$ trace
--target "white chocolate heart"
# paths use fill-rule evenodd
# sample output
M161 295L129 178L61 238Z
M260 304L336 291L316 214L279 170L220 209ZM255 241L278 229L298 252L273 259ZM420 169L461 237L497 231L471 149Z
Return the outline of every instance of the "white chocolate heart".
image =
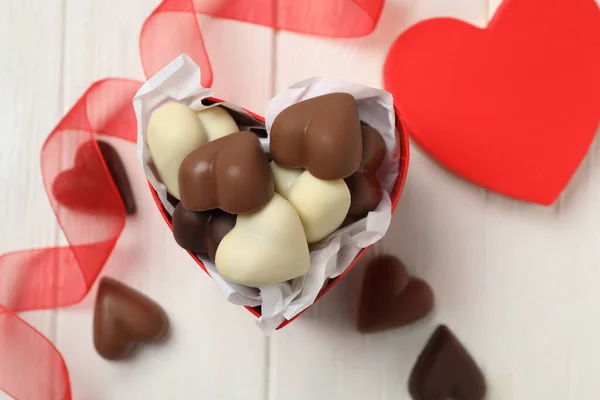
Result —
M207 109L196 112L197 117L202 127L208 138L208 141L212 141L222 137L240 131L232 116L227 112L225 108L219 106L215 106Z
M215 264L218 271L226 279L235 283L256 287L283 282L297 277L306 274L310 267L310 256L301 221L293 207L281 196L275 194L266 206L259 210L251 213L238 215L235 226L221 241L216 251Z
M289 197L289 193L290 189L296 180L305 170L301 169L293 168L285 168L280 166L273 161L271 161L270 166L272 173L274 179L275 191L287 199Z
M307 171L300 169L288 169L280 166L271 161L270 165L273 174L276 192L280 194L289 201L298 213L302 222L308 243L318 242L333 232L343 223L350 206L350 192L344 180L322 180L315 177Z
M186 156L201 145L207 142L207 136L194 111L184 104L172 102L166 104L155 110L150 119L147 129L147 144L155 166L162 182L166 187L168 192L176 198L180 199L178 180L179 167Z

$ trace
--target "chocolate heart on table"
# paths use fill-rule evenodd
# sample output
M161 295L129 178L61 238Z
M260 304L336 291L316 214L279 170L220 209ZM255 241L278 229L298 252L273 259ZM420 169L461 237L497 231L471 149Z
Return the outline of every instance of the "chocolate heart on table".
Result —
M99 285L94 314L94 342L97 352L103 357L110 360L122 359L131 353L138 343L144 343L156 341L163 337L168 330L169 325L167 316L160 306L147 297L135 290L121 283L109 278L102 278Z
M366 270L360 300L358 319L358 329L362 332L373 332L386 330L407 325L429 314L434 307L434 298L432 290L426 282L409 276L403 264L397 259L391 256L380 256L370 262Z
M115 149L106 142L98 141L99 154L93 141L89 141L82 144L76 151L73 168L64 171L57 175L52 184L51 189L53 197L62 205L73 210L95 213L112 214L119 215L124 205L126 213L130 214L135 212L135 204L130 184L122 162ZM121 198L115 196L111 187L114 182ZM103 158L111 177L104 173Z
M283 282L297 277L306 274L310 267L310 257L308 247L300 218L291 204L278 194L274 194L268 204L256 212L238 215L235 227L223 238L216 251L215 264L218 271L226 279L235 283L256 287Z
M307 170L283 168L272 161L270 165L273 175L276 192L283 196L294 208L300 217L308 243L316 243L336 230L343 222L351 203L350 192L344 180L322 180L315 177Z
M135 213L136 210L136 206L130 182L121 158L115 149L109 144L103 141L97 141L97 143L103 158L120 195L124 205L126 213L130 215Z
M447 18L437 18L417 23L400 35L392 46L384 65L384 87L394 95L394 102L411 134L430 155L454 172L484 187L512 197L548 205L554 202L574 174L587 152L598 128L600 117L600 11L594 0L504 0L486 29L481 29L458 20Z
M181 202L186 209L194 211L203 211L219 208L231 214L249 213L256 210L268 203L274 192L273 180L267 159L263 151L258 138L251 132L237 132L209 142L193 151L184 159L179 170L179 185Z
M304 100L285 109L278 114L273 123L270 134L270 153L272 158L278 165L288 168L304 168L317 178L325 180L334 180L346 178L356 172L360 165L362 154L362 140L360 123L356 101L352 95L345 93L333 93Z
M217 248L224 236L232 230L236 222L236 216L217 209L209 211L193 211L185 209L180 202L175 208L172 218L172 225L174 238L181 247L194 253L207 253L210 259L214 261Z
M382 196L381 187L376 175L377 171L385 156L386 150L385 142L379 132L367 124L361 123L363 147L363 153L361 163L357 172L345 179L351 194L351 204L347 214L354 217L363 217L378 206Z
M464 347L446 326L442 325L436 329L419 356L409 378L409 391L414 400L437 400L441 399L464 400L480 400L484 398L486 393L486 383L483 374L473 359Z

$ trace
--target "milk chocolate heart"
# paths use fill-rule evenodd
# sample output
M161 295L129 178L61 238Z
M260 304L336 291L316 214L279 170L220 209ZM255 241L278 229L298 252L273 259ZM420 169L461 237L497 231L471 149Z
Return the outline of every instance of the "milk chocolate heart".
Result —
M64 171L57 176L52 184L52 194L56 200L64 206L74 210L95 213L111 214L118 215L121 211L124 204L127 214L135 213L135 204L129 181L118 153L107 142L97 141L101 157L99 157L94 142L89 141L82 144L76 151L73 168ZM105 173L102 157L119 192L121 199L113 195L112 183Z
M465 400L480 400L485 397L486 389L485 379L481 371L471 356L458 340L446 326L442 325L436 329L418 358L409 378L409 391L414 400L437 400L442 399Z
M383 160L386 152L385 142L379 132L365 123L361 123L362 133L363 152L361 163L357 172L345 179L351 194L351 204L347 215L361 218L377 207L382 197L382 190L376 175L377 171Z
M235 226L223 239L216 250L215 264L218 271L226 279L235 283L256 287L283 282L297 277L306 274L310 267L310 257L308 247L300 218L290 203L278 194L274 194L268 204L256 212L238 215Z
M147 144L154 164L162 182L165 186L168 192L176 198L180 200L180 193L178 185L178 172L183 159L192 151L208 141L207 135L194 110L181 103L172 102L164 105L153 112L147 127Z
M358 329L363 332L373 332L386 330L407 325L429 314L434 307L434 296L428 284L421 280L410 277L402 263L397 259L391 256L382 256L371 261L365 273L360 301L358 320Z
M232 230L236 222L236 216L219 210L215 210L199 212L185 209L180 202L175 208L172 218L172 225L174 238L181 247L194 253L207 253L210 259L214 261L216 250L223 237Z
M160 306L139 292L110 278L103 278L100 282L97 295L94 314L94 342L97 352L103 357L110 360L122 359L130 354L138 343L155 341L161 338L168 330L169 325L167 316Z
M333 93L316 97L296 103L280 112L275 119L271 128L270 136L270 151L272 158L278 165L289 168L304 168L317 178L325 180L334 180L346 178L356 172L360 165L362 154L362 140L360 123L356 101L352 95L345 93Z
M251 132L238 132L209 142L190 153L182 162L179 172L179 186L181 197L181 202L186 209L196 211L203 211L219 208L231 214L236 214L252 212L264 206L272 198L274 191L273 180L267 159L260 144L258 137Z
M315 177L307 170L282 168L273 161L270 164L274 179L276 192L282 195L295 209L300 217L308 243L316 243L335 231L342 224L350 206L351 199L350 192L344 180L322 180Z

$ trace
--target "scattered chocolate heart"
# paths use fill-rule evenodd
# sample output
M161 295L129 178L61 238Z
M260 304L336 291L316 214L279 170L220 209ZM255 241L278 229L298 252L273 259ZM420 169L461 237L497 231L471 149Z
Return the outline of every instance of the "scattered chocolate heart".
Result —
M403 264L393 256L380 256L372 261L367 267L360 300L358 319L358 329L362 332L373 332L386 330L407 325L429 314L434 307L434 298L432 290L426 282L409 276Z
M379 132L365 123L361 123L362 135L363 151L361 163L357 172L345 179L351 194L351 203L348 215L361 218L377 207L382 197L381 187L377 178L376 173L384 158L386 151L385 143Z
M362 155L362 141L359 116L355 99L352 95L345 93L333 93L316 97L299 102L281 111L275 119L271 128L270 151L272 158L278 165L288 168L304 168L317 178L325 180L336 180L348 177L358 170Z
M480 369L467 351L449 329L445 325L440 325L433 334L418 358L409 378L409 391L414 400L437 400L442 399L465 400L480 400L484 398L486 391L485 379Z
M100 282L97 295L94 314L94 342L97 352L103 357L110 360L122 359L130 354L138 343L156 341L165 335L168 330L169 325L167 316L160 306L147 297L135 290L121 283L109 278L103 278Z
M73 168L64 171L57 175L52 184L52 194L59 203L68 208L75 210L96 213L119 214L124 204L127 214L135 212L135 205L130 185L122 163L117 153L111 146L104 142L98 141L98 146L101 156L98 155L94 142L88 140L77 149ZM112 195L111 182L104 172L102 161L103 158L122 199L122 201Z
M217 248L223 237L233 229L236 223L236 216L219 210L215 210L199 212L185 209L180 202L175 208L172 218L172 223L174 238L181 247L194 253L207 253L210 259L214 261Z
M118 190L124 205L126 213L130 215L134 214L136 210L136 206L130 182L124 166L120 157L116 150L108 143L103 141L97 141L98 146L111 176Z
M273 179L266 156L262 149L258 137L251 132L237 132L212 141L198 148L185 157L179 169L179 187L181 202L186 209L194 211L204 211L219 208L231 214L236 214L252 212L266 205L274 193Z

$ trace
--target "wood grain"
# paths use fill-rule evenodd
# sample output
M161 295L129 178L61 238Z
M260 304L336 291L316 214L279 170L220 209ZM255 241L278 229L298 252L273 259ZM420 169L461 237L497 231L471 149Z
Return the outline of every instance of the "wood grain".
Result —
M389 232L385 239L373 248L370 254L392 253L403 259L412 273L425 278L433 287L440 305L431 317L405 329L364 336L355 331L356 306L363 272L360 266L298 320L274 335L271 341L270 399L307 399L320 398L343 399L409 399L406 384L412 364L437 323L452 315L468 326L459 333L469 330L476 320L467 317L464 309L478 295L477 268L484 260L482 232L485 226L485 192L451 175L413 146L408 179ZM382 85L381 72L387 50L399 33L418 20L442 15L457 17L481 26L485 26L485 2L468 0L456 1L411 1L396 0L386 2L380 22L373 34L365 38L346 40L324 39L279 32L277 40L277 91L298 80L315 75L340 77L377 87Z
M0 253L36 247L53 245L56 241L58 228L43 187L39 159L41 145L62 114L60 103L63 96L60 77L62 46L62 0L50 0L42 4L36 0L17 1L0 1L0 50L2 57L0 64L0 84L3 94L0 98L0 135L3 144L0 148L0 187L5 188L0 195ZM27 312L21 316L48 337L53 338L55 333L55 312ZM0 281L0 290L4 290Z
M428 281L436 293L437 307L431 316L407 328L365 336L355 331L356 308L363 269L359 266L302 317L267 339L254 324L254 319L243 309L230 304L183 250L177 247L152 201L136 159L134 144L112 141L124 160L138 203L138 214L128 219L126 229L103 272L147 293L166 309L174 328L167 344L145 347L133 360L112 364L100 358L93 349L91 333L95 290L80 304L63 310L25 313L24 317L56 343L68 363L75 400L194 398L235 400L378 399L409 399L405 384L415 359L437 323L448 324L482 366L490 387L489 400L594 400L600 390L593 357L598 351L600 293L595 286L600 277L600 145L597 140L560 200L552 208L526 204L490 193L447 172L417 146L412 145L409 176L387 237L368 254L392 253L403 259L411 273ZM63 243L42 186L38 154L45 137L93 81L109 76L143 79L138 50L139 29L159 0L98 1L90 0L0 0L0 86L5 94L0 99L0 137L0 185L7 188L0 197L3 223L0 229L0 251ZM398 34L416 21L436 16L453 16L483 27L502 0L387 0L379 26L371 36L357 39L328 39L272 30L239 22L199 17L215 73L214 95L263 114L267 99L290 84L315 75L340 77L381 88L381 71L387 51Z
M170 318L173 330L165 345L145 348L134 360L123 363L108 363L95 354L92 343L92 312L95 290L79 305L59 312L56 342L70 369L75 397L100 399L119 398L136 399L193 398L205 396L228 399L263 399L265 394L266 338L253 324L253 318L243 309L229 304L213 283L175 242L151 199L142 171L138 164L133 144L111 141L118 148L134 186L138 209L137 215L128 219L125 231L102 274L115 277L147 294L164 307ZM120 76L143 79L138 50L138 36L142 23L157 2L131 1L124 5L112 1L113 8L94 1L68 1L66 9L66 35L67 39L64 81L67 104L74 102L91 82L106 76ZM272 39L270 30L203 17L201 23L216 72L214 88L218 96L249 107L258 107L270 94L270 62L262 63L263 58L270 59ZM238 74L240 65L244 67L244 74ZM231 53L218 52L226 47Z

